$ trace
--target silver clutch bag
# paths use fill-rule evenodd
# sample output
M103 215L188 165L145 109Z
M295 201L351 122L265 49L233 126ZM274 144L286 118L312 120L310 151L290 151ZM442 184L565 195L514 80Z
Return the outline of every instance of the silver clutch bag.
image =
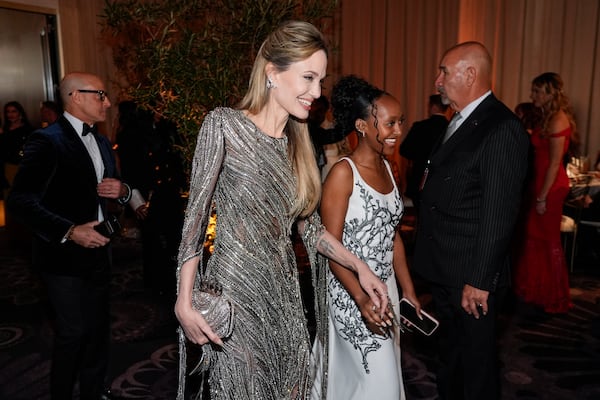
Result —
M192 307L201 314L208 324L219 337L225 338L231 335L233 328L234 309L230 300L223 296L221 288L215 284L204 284L198 289L194 289L192 295Z

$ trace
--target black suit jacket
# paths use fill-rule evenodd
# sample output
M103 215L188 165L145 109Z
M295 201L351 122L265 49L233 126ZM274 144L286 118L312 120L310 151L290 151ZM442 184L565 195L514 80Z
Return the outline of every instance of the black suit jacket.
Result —
M461 288L466 284L485 290L494 291L498 285L504 285L510 283L509 246L513 233L528 167L529 138L519 119L493 95L487 96L445 144L439 142L431 155L428 176L422 192L414 260L416 271L428 280L445 286Z
M412 126L400 147L400 155L412 161L411 169L407 179L406 195L417 202L420 183L422 178L426 163L433 148L439 139L445 132L448 125L448 121L445 116L435 114L427 119L415 122Z
M98 182L92 161L85 146L72 126L65 117L61 116L57 122L44 129L33 132L25 146L24 155L7 201L8 210L33 231L33 265L44 271L69 276L85 276L92 273L99 268L104 268L110 264L110 246L94 249L83 248L71 241L60 243L70 226L82 224L98 219L98 205L102 207L103 215L107 217L106 200L98 196L96 190ZM115 160L110 143L106 137L98 134L95 136L105 167L104 177L118 178Z

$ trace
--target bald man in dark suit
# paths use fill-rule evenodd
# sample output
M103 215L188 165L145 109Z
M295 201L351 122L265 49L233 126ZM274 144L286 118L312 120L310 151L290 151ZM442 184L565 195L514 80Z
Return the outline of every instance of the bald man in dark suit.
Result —
M500 398L498 377L495 332L496 315L504 292L510 281L509 247L516 221L528 166L528 135L518 118L491 93L491 57L483 45L474 41L455 45L444 54L439 67L440 72L435 83L443 101L459 114L452 119L444 136L433 149L424 175L414 260L414 270L431 283L432 296L440 325L439 337L441 367L437 374L439 394L442 399L490 400Z
M78 72L66 75L59 86L66 111L53 125L32 133L24 149L24 155L8 199L8 210L33 231L33 265L41 273L55 316L55 332L50 381L51 400L72 399L75 385L79 381L79 399L104 400L104 379L107 371L110 333L109 292L111 257L110 238L98 232L94 227L109 218L108 203L112 201L127 202L131 194L130 188L120 181L111 145L107 138L95 132L95 125L105 120L107 109L111 106L103 81L96 75Z

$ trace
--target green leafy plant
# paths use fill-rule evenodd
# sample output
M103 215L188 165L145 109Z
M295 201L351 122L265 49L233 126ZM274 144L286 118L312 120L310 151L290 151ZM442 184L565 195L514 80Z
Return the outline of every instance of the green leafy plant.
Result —
M182 153L188 169L192 158L198 131L206 113L217 106L230 106L236 104L244 94L256 52L267 34L283 21L290 19L302 19L313 23L326 32L331 30L337 0L110 0L106 0L102 20L103 38L112 49L114 62L119 75L115 81L121 88L121 98L130 99L177 124L180 140L176 146Z

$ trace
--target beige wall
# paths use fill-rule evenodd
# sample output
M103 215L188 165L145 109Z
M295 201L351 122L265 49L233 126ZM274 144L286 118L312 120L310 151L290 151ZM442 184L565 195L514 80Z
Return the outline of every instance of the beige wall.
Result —
M403 105L410 124L416 120L426 118L426 99L435 89L433 84L439 61L445 49L456 43L469 40L480 41L488 47L494 60L494 90L497 96L513 109L519 102L529 101L530 81L541 73L550 71L559 73L565 81L565 91L571 99L582 141L582 151L594 158L600 146L600 81L600 0L342 0L340 72L358 74L396 95Z
M113 139L113 122L116 115L117 97L116 99L117 88L113 83L115 72L110 49L99 40L101 29L99 16L103 12L104 0L58 0L58 19L61 48L62 70L63 74L73 71L84 71L96 74L102 78L106 84L108 92L114 94L109 97L113 104L105 125L103 132Z
M579 132L583 139L584 151L594 157L600 146L600 112L593 112L600 107L600 2L596 0L343 0L338 15L338 31L334 35L337 41L333 69L334 75L353 73L361 75L395 95L404 106L409 124L426 116L426 99L434 90L433 84L438 62L444 49L457 42L467 40L480 40L490 49L495 61L494 91L510 107L528 99L531 79L540 73L547 71L558 72L564 77L566 93L571 97L576 114ZM100 31L99 18L104 6L104 0L16 0L9 2L0 0L0 5L54 10L58 16L62 71L84 70L98 74L110 84L115 77L110 50L98 40ZM114 95L110 99L116 102L116 87L109 87ZM108 121L105 132L112 132L112 121ZM113 106L112 116L117 115Z
M2 0L0 3L0 7L13 8L29 11L44 12L48 12L53 13L58 7L58 0L14 0L6 1Z
M0 1L0 7L12 8L30 11L57 15L59 44L60 76L72 71L85 71L99 75L106 83L109 93L117 94L117 88L112 84L115 73L110 49L99 40L101 28L99 24L100 20L98 16L102 14L104 6L104 0L14 0L10 1ZM116 115L116 99L111 95L110 99L115 102L104 125L99 129L108 136L113 138L113 121Z

